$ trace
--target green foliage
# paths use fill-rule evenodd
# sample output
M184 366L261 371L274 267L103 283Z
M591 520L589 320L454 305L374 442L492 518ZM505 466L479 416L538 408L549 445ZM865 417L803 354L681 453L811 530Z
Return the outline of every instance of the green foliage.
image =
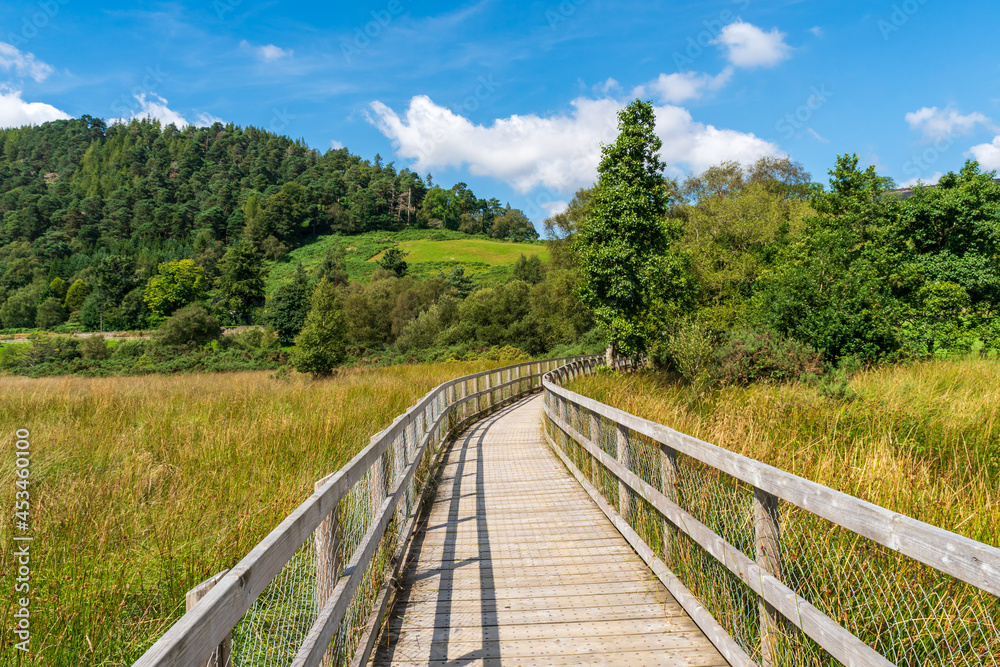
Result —
M35 323L36 326L43 329L50 329L60 324L65 321L66 315L62 301L57 297L53 296L48 298L38 306Z
M773 332L738 329L730 332L724 343L714 353L717 377L722 383L743 385L759 382L779 382L809 379L819 377L823 372L822 355L809 346L788 338L781 337Z
M520 280L532 284L536 284L542 281L543 277L543 267L540 259L536 254L530 257L526 257L522 253L519 257L513 268L513 279Z
M138 358L147 352L150 346L149 341L138 339L136 340L128 340L119 342L114 348L112 354L115 358L130 359Z
M332 374L335 367L343 361L346 352L347 330L343 307L337 287L326 278L316 286L311 298L311 309L302 330L295 339L296 348L293 354L292 362L297 371L312 374L314 378L326 377Z
M317 282L326 278L336 286L347 285L349 282L345 252L344 247L338 240L326 253L320 266L317 275ZM299 262L297 272L301 269L302 264Z
M886 358L899 348L898 329L902 308L886 275L899 261L885 241L898 214L899 202L884 194L889 183L870 167L863 171L859 169L857 155L839 157L830 179L831 191L817 194L811 202L822 217L808 219L802 238L788 248L756 297L756 308L761 325L811 346L833 360L850 355L872 360Z
M157 270L157 274L148 281L143 293L143 299L149 310L159 317L169 316L177 310L203 298L207 295L203 268L196 265L189 259L174 261L161 263Z
M704 386L714 378L715 352L718 344L715 332L697 320L690 319L681 322L666 339L664 349L653 357L659 365L671 368L687 381L697 386Z
M477 286L471 277L465 275L465 268L462 266L455 266L447 276L442 276L459 297L463 299L473 292Z
M578 254L582 271L581 298L594 312L597 320L607 332L609 345L626 354L637 355L647 350L647 343L657 330L663 311L679 299L676 269L667 258L674 232L665 223L669 194L662 172L665 166L657 154L663 143L655 133L655 119L652 105L636 100L619 114L619 135L614 143L603 147L597 188L593 196L591 211L576 234L574 248Z
M79 344L79 352L82 358L90 360L103 360L108 359L111 355L111 351L106 342L103 336L98 334L86 338Z
M282 345L290 345L303 326L310 308L310 297L313 291L308 277L300 263L292 282L281 285L275 291L268 304L264 319L266 323L277 331ZM325 279L336 285L336 277L326 278L334 273L330 271L320 281Z
M221 340L223 347L230 346L251 352L260 351L275 351L280 349L281 341L277 332L270 328L251 327L243 331L224 336Z
M533 225L526 215L518 209L512 209L508 203L504 212L495 218L489 230L489 234L492 238L509 240L515 242L522 242L538 239L538 234Z
M142 299L144 289L161 264L190 259L204 270L205 290L212 289L224 253L244 237L271 261L282 261L287 253L330 229L356 234L416 229L428 186L414 172L354 156L344 148L320 153L299 142L254 128L223 125L179 129L149 119L111 125L90 116L31 127L0 130L0 303L10 321L33 327L39 305L50 297L63 300L69 313L79 312L67 326L96 328L102 324L122 328L145 327L148 314ZM455 215L474 218L484 239L502 209L495 199L478 199L464 183L442 192L450 226ZM154 323L182 305L167 298L151 310ZM92 287L92 295L78 294L65 303L67 289L79 280ZM236 319L250 319L243 300L232 310ZM377 250L359 260L363 265Z
M49 285L49 292L53 295L51 296L62 301L65 299L66 293L68 288L63 280L57 276L58 277L53 278Z
M395 247L386 250L378 263L381 268L394 274L398 277L403 277L408 272L408 265L404 258L408 254Z
M220 272L218 286L227 307L232 313L236 322L245 323L251 320L253 311L263 306L265 301L265 279L267 270L263 263L263 256L249 240L243 239L228 250L219 265Z
M808 202L798 195L808 178L799 165L788 160L764 157L753 165L745 168L736 163L727 163L685 180L681 190L687 201L674 207L670 214L684 223L684 234L679 244L691 253L691 270L698 286L697 305L699 319L720 330L728 329L747 319L749 303L759 289L761 277L775 264L781 251L803 231L803 218L811 211Z
M154 340L163 346L195 346L219 339L221 335L221 329L217 318L209 314L205 308L197 303L177 310L170 318L163 322L154 334Z
M66 309L70 312L79 311L85 300L91 291L91 287L81 279L77 279L68 289L65 298L65 303Z

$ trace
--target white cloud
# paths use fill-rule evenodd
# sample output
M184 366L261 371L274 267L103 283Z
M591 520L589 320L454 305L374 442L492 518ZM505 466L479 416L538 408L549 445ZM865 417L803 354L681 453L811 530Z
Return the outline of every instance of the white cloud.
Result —
M613 141L617 135L617 114L623 105L618 100L578 98L571 103L572 109L568 113L546 117L533 114L497 119L489 126L473 124L470 120L434 103L428 96L413 97L403 117L381 102L373 102L369 119L384 135L391 139L399 157L416 160L414 167L419 172L442 168L467 166L472 175L493 177L504 181L522 194L542 186L561 193L568 193L596 182L601 143ZM701 171L726 159L748 162L768 154L781 154L777 146L753 135L694 122L688 110L667 104L656 108L656 130L664 143L661 155L675 173L682 168Z
M905 114L905 119L911 129L921 132L924 139L929 141L961 135L967 135L972 133L979 127L993 130L997 129L990 119L982 113L976 112L964 115L951 107L940 110L936 107L924 107L916 111Z
M36 81L40 82L49 76L53 70L52 66L36 59L32 53L24 53L11 44L4 42L0 42L0 66L9 71L13 70L18 76L29 76Z
M198 127L209 127L217 123L226 124L223 119L206 112L202 112L197 115L194 125Z
M257 46L251 45L248 41L244 40L240 42L240 48L249 49L255 54L257 58L265 62L270 62L292 56L294 52L290 49L283 49L272 44Z
M544 210L546 217L551 217L565 212L569 206L569 202L560 200L558 201L546 202L540 203L540 207Z
M815 139L821 143L826 144L830 143L830 140L825 138L817 133L811 126L805 130L809 134Z
M660 102L668 104L678 104L688 100L701 98L705 93L719 90L729 82L733 74L733 67L726 67L720 74L713 76L709 74L692 72L665 74L661 73L657 79L647 84L636 87L633 91L633 97L645 97L649 94L655 94Z
M966 155L970 155L978 161L983 169L988 170L1000 170L1000 136L996 136L991 143L980 144L972 147Z
M112 119L108 123L126 123L133 119L153 118L159 120L163 126L173 123L179 130L191 124L181 113L169 108L168 101L164 98L154 93L140 93L134 96L140 108L131 112L131 117ZM197 117L193 124L197 127L207 127L217 122L226 122L221 119L203 111Z
M767 155L785 156L776 144L764 140L751 133L719 128L694 121L689 111L680 107L668 105L656 108L656 130L663 142L661 156L675 174L680 174L679 165L696 173L727 160L749 163Z
M27 125L36 125L50 121L71 118L68 114L48 104L37 102L27 102L21 99L21 91L0 87L0 128L20 127Z
M344 144L341 142L337 140L331 140L331 148L335 150L339 150L343 148L344 148Z
M784 42L785 34L774 28L768 33L751 24L739 20L725 26L717 39L713 43L723 46L727 49L727 56L732 65L743 68L768 67L776 65L790 56L791 48Z
M925 186L936 185L943 175L943 173L939 171L934 173L931 177L926 179L920 178L914 178L899 184L897 187L902 188L911 188L915 186L919 183Z
M822 38L824 35L824 31L822 27L818 26L815 26L811 28L810 27L809 32L818 38Z
M607 95L614 91L619 91L621 87L618 81L610 77L608 79L601 83L593 87L594 91L603 95Z

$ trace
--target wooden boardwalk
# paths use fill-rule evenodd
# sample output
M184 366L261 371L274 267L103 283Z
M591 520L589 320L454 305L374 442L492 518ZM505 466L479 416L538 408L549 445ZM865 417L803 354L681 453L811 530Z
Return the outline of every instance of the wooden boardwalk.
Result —
M535 396L513 404L466 430L447 453L427 525L416 538L403 577L400 597L372 659L374 665L568 665L591 664L721 666L727 663L548 448L541 430L541 396Z

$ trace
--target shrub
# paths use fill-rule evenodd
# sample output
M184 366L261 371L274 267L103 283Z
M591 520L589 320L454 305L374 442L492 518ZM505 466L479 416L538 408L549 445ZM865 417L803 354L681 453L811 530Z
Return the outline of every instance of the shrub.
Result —
M173 346L193 346L219 339L221 332L218 319L210 315L201 305L195 304L180 309L164 322L154 334L154 339L162 345Z
M137 358L141 357L147 350L150 344L145 340L138 339L136 340L128 340L119 342L115 347L112 353L112 357L126 359Z
M700 383L709 380L713 374L714 358L717 343L714 332L705 325L695 320L689 320L681 323L671 335L666 338L664 350L665 358L653 360L671 368L690 383Z
M63 308L62 301L54 297L50 297L37 307L35 323L37 327L45 329L50 329L62 323L65 319L66 314Z
M95 360L103 360L108 359L111 355L111 351L102 335L93 335L83 340L79 347L80 354L84 359Z
M67 361L79 357L79 340L68 336L49 336L39 335L29 337L33 345L28 356L31 364L37 364L55 361Z
M302 330L295 339L296 347L293 357L293 363L297 371L310 373L316 378L332 375L334 367L343 362L346 352L347 327L343 308L337 288L328 278L324 278L317 286L311 298L311 309Z
M246 351L273 350L279 348L281 342L277 333L269 327L265 328L259 327L252 327L238 333L229 334L222 339L224 344L233 346Z
M737 330L731 332L727 340L714 353L718 378L726 384L748 384L761 381L783 381L803 379L809 376L819 376L822 372L822 355L810 346L790 338L784 337L770 330Z

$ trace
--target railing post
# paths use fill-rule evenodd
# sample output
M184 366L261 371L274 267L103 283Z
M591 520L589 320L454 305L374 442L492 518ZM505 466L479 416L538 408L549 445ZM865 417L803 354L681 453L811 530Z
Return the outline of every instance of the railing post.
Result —
M624 426L620 424L616 424L617 438L617 448L616 457L619 463L628 470L631 470L628 446L628 429ZM618 484L619 506L619 511L622 517L627 521L629 516L629 491L627 485L623 480L619 480Z
M781 575L780 534L780 520L777 497L762 490L754 488L754 515L756 539L756 554L757 564L766 572L780 579ZM761 657L761 667L772 667L775 663L778 616L778 612L769 604L759 597L758 602L760 617Z
M411 412L411 417L403 432L401 449L403 453L404 466L399 470L398 476L393 481L393 486L405 475L407 467L412 464L410 460L412 455L417 450L417 441L418 435L416 429L416 424ZM410 483L405 487L403 497L398 505L403 510L398 514L401 520L408 518L413 492L413 478Z
M339 503L319 525L314 534L317 573L316 588L317 607L322 610L335 590L339 574L340 563L338 561ZM326 478L315 482L315 491L319 491L320 487L325 483ZM324 659L324 666L328 664Z
M677 489L679 478L679 471L676 450L661 444L660 449L660 468L661 492L670 500L678 504ZM670 567L672 562L671 554L672 550L671 529L671 522L664 517L663 522L663 560Z
M517 394L520 395L523 391L523 383L520 381L521 377L521 366L517 366L514 370L516 373L515 377L518 381L517 386L516 384L517 390Z
M600 450L602 449L601 436L601 419L598 413L590 411L590 438L595 447ZM588 462L589 478L594 483L596 479L594 472L595 460L594 456L584 451L583 454L586 458Z
M473 394L476 394L474 401L475 403L475 413L477 414L481 413L482 409L481 404L481 398L478 394L480 388L479 383L479 376L473 378Z
M372 486L370 491L372 504L372 517L377 516L379 508L386 498L386 491L384 471L384 455L380 455L373 463L369 472L372 476ZM400 432L399 438L403 440L403 434ZM405 448L405 441L400 444Z
M185 611L191 611L204 596L208 594L223 577L229 572L228 568L208 579L186 593L185 598ZM225 667L228 663L231 653L231 636L227 636L219 646L206 658L205 667Z
M492 386L492 371L485 376L485 381L487 393L486 396L487 408L491 410L494 405Z

